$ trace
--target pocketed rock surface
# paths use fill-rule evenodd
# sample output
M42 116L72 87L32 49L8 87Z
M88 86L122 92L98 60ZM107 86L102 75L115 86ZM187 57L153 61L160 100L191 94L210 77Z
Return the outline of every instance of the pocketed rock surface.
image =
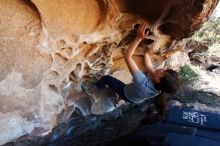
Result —
M190 35L206 20L216 6L218 0L181 0L177 1L173 0L157 0L147 2L143 0L138 1L120 0L55 0L51 1L39 0L1 0L0 3L0 98L0 145L4 144L24 135L29 134L35 136L46 135L55 126L60 122L65 121L74 112L76 105L88 114L101 114L111 111L109 108L118 108L113 104L114 96L107 94L100 97L95 97L82 91L81 86L82 82L86 80L95 80L106 74L110 74L128 83L132 80L123 58L124 52L128 47L129 43L134 39L136 24L146 22L150 27L150 36L144 40L135 53L134 58L144 72L143 61L143 57L144 49L150 49L153 62L159 66L165 62L172 54L178 52L180 49L172 49L172 43ZM108 108L99 105L113 105ZM97 110L90 110L91 107Z

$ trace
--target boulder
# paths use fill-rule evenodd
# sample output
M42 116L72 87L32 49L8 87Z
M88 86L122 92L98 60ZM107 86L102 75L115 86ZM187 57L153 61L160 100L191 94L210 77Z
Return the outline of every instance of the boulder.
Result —
M97 79L106 74L113 74L125 69L126 67L123 57L124 52L135 36L137 23L149 23L151 36L142 42L142 47L138 48L134 56L140 67L144 71L143 62L143 48L150 49L151 55L153 62L162 62L171 56L169 47L174 40L180 40L191 35L208 17L212 12L216 5L218 0L155 0L146 1L142 0L137 1L127 0L56 0L49 1L41 0L1 0L0 3L0 96L0 116L1 122L0 129L3 129L5 135L0 134L0 145L26 134L30 134L34 136L44 135L49 132L56 125L59 120L58 115L67 109L77 101L81 103L80 97L85 98L81 93L80 82L92 78ZM64 98L63 94L73 93L71 90L65 93L65 88L71 82L76 82L75 86L71 89L75 91L71 98ZM20 127L20 130L13 130L13 127ZM94 113L102 113L102 111L97 111ZM74 107L69 111L74 112ZM125 78L129 83L128 78Z

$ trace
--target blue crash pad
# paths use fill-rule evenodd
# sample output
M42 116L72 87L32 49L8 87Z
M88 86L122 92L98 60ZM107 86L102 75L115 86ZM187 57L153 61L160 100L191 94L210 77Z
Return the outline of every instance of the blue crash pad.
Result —
M206 129L198 128L195 135L201 137L203 137L211 139L220 141L220 130L211 130L207 129L209 130Z
M218 141L208 139L200 137L194 136L183 135L179 134L170 133L168 134L167 135L165 139L165 146L220 146L220 142Z
M190 135L194 136L196 134L197 130L196 128L189 127L178 125L171 124L167 123L159 122L155 124L152 124L154 125L144 127L133 133L131 135L129 139L133 138L134 139L154 138L164 138L167 134L168 133L177 133L181 134Z
M206 112L199 111L191 109L181 109L173 107L169 109L167 118L167 122L172 123L189 126L204 128L219 130L220 130L220 114L216 113Z

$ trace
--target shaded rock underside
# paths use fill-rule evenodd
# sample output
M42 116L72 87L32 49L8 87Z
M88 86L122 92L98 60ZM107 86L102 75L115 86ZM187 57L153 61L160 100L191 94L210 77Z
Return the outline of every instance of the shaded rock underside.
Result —
M212 12L217 3L217 0L181 0L177 1L173 0L151 0L147 1L141 0L137 2L130 0L111 0L107 1L103 0L86 0L82 1L78 0L58 0L54 1L34 0L15 0L11 1L5 0L1 0L0 3L0 76L0 131L4 131L0 136L0 145L26 134L30 133L35 136L39 136L52 129L57 123L67 119L74 111L76 107L82 107L81 110L85 111L85 115L105 113L110 110L100 107L110 101L108 97L96 97L83 93L80 87L82 81L93 78L97 79L106 74L110 74L122 80L127 83L131 81L131 78L124 62L123 55L130 42L134 39L136 24L145 22L149 24L151 35L143 41L135 53L134 58L143 71L143 55L144 49L151 49L151 55L153 62L162 62L169 58L172 53L176 52L179 48L172 50L170 46L174 40L179 40L186 37L201 25ZM61 113L66 113L60 116L56 116ZM92 107L97 110L91 110Z

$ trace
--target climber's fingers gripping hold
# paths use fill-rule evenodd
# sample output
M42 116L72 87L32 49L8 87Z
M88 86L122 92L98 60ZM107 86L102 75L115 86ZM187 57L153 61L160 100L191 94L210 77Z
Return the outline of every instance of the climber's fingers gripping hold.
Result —
M138 28L137 33L137 37L142 39L146 38L149 34L149 30L146 29L148 29L148 25L146 24L140 24L140 26Z

